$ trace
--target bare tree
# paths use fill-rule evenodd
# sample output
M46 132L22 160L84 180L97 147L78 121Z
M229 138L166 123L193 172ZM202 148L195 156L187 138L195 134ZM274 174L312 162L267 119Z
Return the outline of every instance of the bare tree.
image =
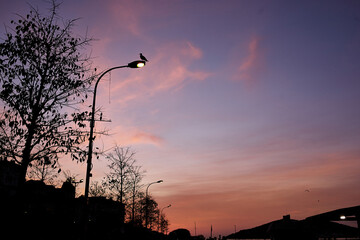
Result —
M141 182L144 176L145 172L146 171L141 170L141 166L133 166L130 176L129 181L130 185L131 205L131 216L130 220L133 222L135 221L135 217L136 201L137 198L141 198L143 194L141 192L141 186L142 188Z
M144 204L143 206L145 194L144 192L139 192L137 198L136 196L134 205L131 205L132 209L131 208L131 212L134 207L134 215L130 217L133 219L130 219L131 223L138 226L145 226L145 219Z
M78 180L78 178L79 174L75 174L70 171L71 170L65 170L67 171L63 171L63 175L65 179L65 181L67 181L73 183L80 183L83 181Z
M135 153L128 147L122 147L116 146L113 153L106 154L106 157L109 163L108 166L110 172L106 174L105 181L105 185L110 191L112 196L118 200L119 202L124 203L124 200L130 189L130 177L133 171L133 168L135 161L134 157Z
M47 156L45 156L44 159L29 164L30 168L28 172L28 176L30 179L39 180L52 185L56 183L54 182L58 176L58 173L62 172L61 171L61 169L56 162L52 163L49 160Z
M90 186L89 195L92 197L105 197L106 195L106 190L102 184L97 181L94 181Z
M83 54L83 49L92 40L87 37L74 36L72 29L77 19L66 21L57 15L59 5L52 1L52 5L48 16L43 16L34 8L25 16L19 16L19 20L11 21L11 26L7 28L6 38L0 45L0 98L5 105L0 115L0 158L17 162L21 167L20 182L24 182L28 168L31 163L45 159L52 165L57 162L61 154L70 154L74 160L83 161L86 156L86 151L82 151L79 145L87 139L87 134L81 129L86 126L82 121L87 118L89 113L74 111L74 106L84 101L87 96L88 89L93 79L90 69L89 57Z

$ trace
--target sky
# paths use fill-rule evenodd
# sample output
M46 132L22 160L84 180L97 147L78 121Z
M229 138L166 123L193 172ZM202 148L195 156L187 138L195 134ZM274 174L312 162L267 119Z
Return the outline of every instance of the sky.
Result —
M218 0L100 0L63 0L58 13L65 19L79 18L73 34L95 38L88 50L92 57L93 67L101 71L139 59L139 52L143 53L149 61L143 69L116 69L102 79L98 87L97 105L110 122L96 122L96 131L107 130L109 135L96 137L95 146L106 150L116 146L130 146L136 153L137 164L146 170L145 184L162 179L164 183L151 185L149 192L162 207L172 206L163 210L170 222L170 231L179 228L187 228L193 234L202 234L209 237L212 224L214 236L230 234L237 230L250 228L278 219L287 214L298 220L324 212L360 204L360 80L360 1L342 1ZM42 0L0 0L0 35L3 39L5 26L19 14L25 15L29 10L28 2L46 15L49 2ZM80 178L85 178L86 165L63 160L61 168L68 168ZM107 169L105 159L94 160L93 181L101 181ZM83 191L83 183L77 191Z

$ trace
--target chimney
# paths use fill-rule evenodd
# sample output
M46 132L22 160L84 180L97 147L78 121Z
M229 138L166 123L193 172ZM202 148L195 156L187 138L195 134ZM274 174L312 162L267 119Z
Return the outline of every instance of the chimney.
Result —
M283 218L283 220L290 220L290 215L284 215Z

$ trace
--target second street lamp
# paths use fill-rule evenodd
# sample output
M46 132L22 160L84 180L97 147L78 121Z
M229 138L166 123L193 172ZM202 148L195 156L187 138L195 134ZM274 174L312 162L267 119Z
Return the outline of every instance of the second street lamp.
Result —
M95 109L96 97L97 87L99 82L105 74L113 70L121 68L140 68L146 65L145 61L141 60L131 62L127 65L114 67L107 70L102 73L97 80L95 84L93 95L93 100L91 116L90 123L90 131L88 152L87 169L86 173L85 190L85 198L88 202L89 188L91 174L92 164L93 144L94 137L93 136L93 132L95 124Z
M148 197L149 199L148 194L148 190L150 186L150 185L158 183L162 183L163 181L164 180L159 180L155 182L153 182L149 184L148 185L146 189L145 202L145 228L149 227L148 226L148 216L149 218L148 205L149 200Z
M163 231L163 230L161 226L162 225L160 220L162 217L162 213L164 209L172 207L171 206L171 204L170 204L167 206L162 208L160 212L159 210L158 221L158 232L164 232ZM164 219L165 221L165 218ZM161 228L161 231L160 230Z

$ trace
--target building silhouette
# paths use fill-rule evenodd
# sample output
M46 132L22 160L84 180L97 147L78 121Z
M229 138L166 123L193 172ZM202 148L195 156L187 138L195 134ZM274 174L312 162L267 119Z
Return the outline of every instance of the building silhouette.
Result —
M309 217L303 220L297 220L291 219L289 215L284 216L282 219L270 222L254 228L239 231L226 237L226 239L260 239L283 240L307 240L330 239L334 240L339 238L344 239L348 238L353 240L360 239L359 224L360 210L360 206L354 206L356 207L343 208ZM338 223L340 221L357 221L358 228Z
M18 181L19 166L15 162L0 161L0 239L6 236L12 239L22 239L26 238L31 239L81 239L84 232L85 221L88 221L87 225L91 234L88 239L106 239L105 232L111 228L111 233L120 228L120 226L124 219L125 209L123 204L104 197L90 197L87 202L84 197L75 198L75 187L71 181L65 181L60 189L51 185L47 185L41 181L30 180L20 185ZM83 216L86 205L89 213L87 220Z
M16 192L19 185L19 177L21 169L21 167L13 161L10 161L0 160L0 193L3 195L14 195Z

